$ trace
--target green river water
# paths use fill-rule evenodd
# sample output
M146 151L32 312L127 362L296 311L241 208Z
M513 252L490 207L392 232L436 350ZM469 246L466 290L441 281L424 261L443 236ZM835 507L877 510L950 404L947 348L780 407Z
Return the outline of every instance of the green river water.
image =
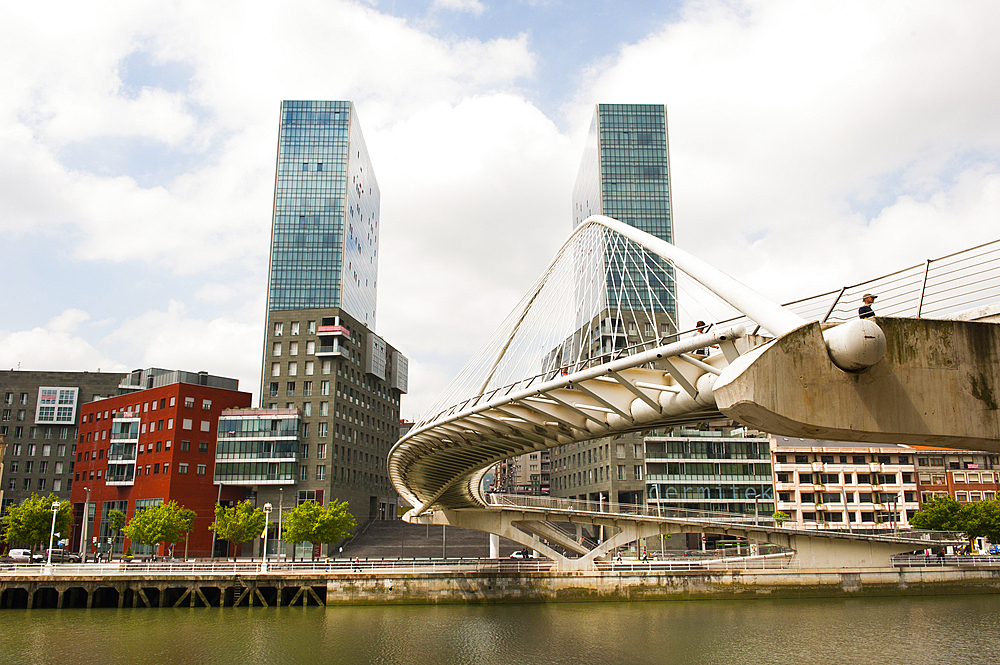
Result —
M125 663L132 665L185 663L296 664L302 663L455 664L499 665L693 663L705 664L768 663L907 664L1000 663L1000 595L848 599L549 604L525 605L265 608L5 610L0 613L0 651L4 665L75 665Z

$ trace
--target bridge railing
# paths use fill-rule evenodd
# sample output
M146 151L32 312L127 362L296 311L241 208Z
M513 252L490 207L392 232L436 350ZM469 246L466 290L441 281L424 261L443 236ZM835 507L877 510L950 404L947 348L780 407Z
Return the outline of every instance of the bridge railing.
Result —
M932 542L954 542L963 540L962 533L952 532L906 529L900 529L888 524L881 528L864 527L844 524L820 523L805 524L786 520L775 520L772 516L689 509L684 508L583 500L528 495L494 494L486 495L491 505L502 508L523 508L594 514L627 515L704 524L709 527L722 525L746 528L761 527L814 533L820 531L866 536L891 537Z

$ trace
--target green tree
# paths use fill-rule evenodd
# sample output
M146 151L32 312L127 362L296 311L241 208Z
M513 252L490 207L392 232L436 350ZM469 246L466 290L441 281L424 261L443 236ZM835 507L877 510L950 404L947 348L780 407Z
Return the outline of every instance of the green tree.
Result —
M192 530L194 521L197 515L194 511L183 507L180 512L180 517L182 521L182 529L185 534L185 551L184 558L188 559L188 548L190 531Z
M985 501L963 505L961 510L960 515L964 530L972 545L977 537L984 537L992 543L1000 543L1000 502L994 501Z
M919 511L909 520L911 525L916 528L921 529L951 531L965 531L963 519L961 515L962 505L953 498L946 496L942 496L925 505L924 509Z
M4 529L4 541L8 543L23 543L34 549L39 549L41 545L48 543L52 526L52 504L59 499L53 494L43 497L33 494L19 504L10 506L2 521ZM69 501L62 501L56 514L55 529L56 533L66 533L72 524L72 507Z
M283 525L284 538L294 543L309 542L313 544L332 544L343 540L356 525L356 520L348 510L348 502L332 501L324 508L313 502L304 502L285 515Z
M152 546L177 541L183 531L184 521L180 512L185 509L174 501L170 501L164 504L148 508L136 514L123 530L124 534L132 541Z
M122 530L126 523L127 519L126 515L121 511L112 509L108 514L109 525L112 535L112 547L109 556L113 560L114 544L118 538L118 533Z
M789 514L782 511L777 511L772 514L772 518L777 526L781 526L785 522L789 520Z
M251 541L261 534L265 526L266 517L262 511L256 508L248 501L243 501L231 508L216 504L215 513L215 522L208 529L215 531L217 537L235 544Z

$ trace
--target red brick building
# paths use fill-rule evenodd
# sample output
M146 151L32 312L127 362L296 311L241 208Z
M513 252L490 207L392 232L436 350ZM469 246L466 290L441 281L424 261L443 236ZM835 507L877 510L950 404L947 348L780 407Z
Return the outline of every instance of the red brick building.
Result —
M109 512L117 508L131 520L136 511L173 500L197 514L188 545L189 557L211 555L212 533L208 528L214 519L214 507L219 497L219 487L212 483L219 415L223 409L250 406L251 394L238 391L238 380L197 373L152 369L133 372L119 389L120 395L82 405L71 498L75 510L74 549L79 550L80 540L86 533L88 553L93 554L99 545L105 552L110 534ZM120 534L113 550L120 555L130 546L133 554L154 554L148 547L130 543ZM242 500L246 495L246 488L222 486L221 500L226 503ZM89 516L84 524L84 507L89 490ZM177 543L175 555L183 556L184 541ZM167 554L162 546L156 554Z
M1000 456L991 452L959 450L928 446L913 446L917 450L916 463L918 490L922 506L941 496L949 496L962 503L970 503L995 500L1000 489Z

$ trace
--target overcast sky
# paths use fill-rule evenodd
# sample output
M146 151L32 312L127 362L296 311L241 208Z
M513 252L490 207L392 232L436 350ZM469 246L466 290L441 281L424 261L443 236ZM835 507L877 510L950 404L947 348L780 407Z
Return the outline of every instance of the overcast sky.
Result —
M811 295L1000 237L1000 5L994 2L715 2L484 0L73 2L27 3L2 0L0 10L0 368L111 371L157 366L237 377L243 390L258 392L279 105L281 99L347 99L355 101L382 194L377 332L410 357L410 394L403 399L402 415L414 419L431 402L540 274L571 229L571 191L594 103L665 103L668 107L676 243L779 301Z

